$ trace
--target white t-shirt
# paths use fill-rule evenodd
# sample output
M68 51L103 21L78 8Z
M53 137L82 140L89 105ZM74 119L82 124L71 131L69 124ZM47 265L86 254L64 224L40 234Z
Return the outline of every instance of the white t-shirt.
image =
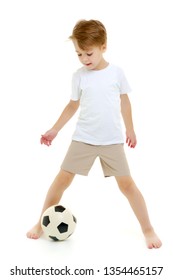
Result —
M75 131L72 137L72 140L78 141L94 145L108 145L113 144L124 143L124 137L122 131L121 120L121 116L120 95L125 94L131 91L130 87L122 69L110 63L107 67L101 70L88 70L84 67L80 68L73 74L72 85L72 91L71 100L76 101L80 99L80 110L79 117L77 122Z

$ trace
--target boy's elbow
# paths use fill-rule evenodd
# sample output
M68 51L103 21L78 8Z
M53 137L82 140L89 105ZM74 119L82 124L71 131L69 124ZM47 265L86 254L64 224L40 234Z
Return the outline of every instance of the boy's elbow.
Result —
M75 112L78 110L80 102L79 100L75 101L74 100L70 100L69 104L68 104L71 110Z

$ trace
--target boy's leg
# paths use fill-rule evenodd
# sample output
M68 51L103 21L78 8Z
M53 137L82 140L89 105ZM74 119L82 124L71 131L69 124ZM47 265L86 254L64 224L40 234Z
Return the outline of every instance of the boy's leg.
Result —
M75 174L70 173L63 170L60 170L60 171L57 176L56 176L47 193L43 207L39 220L35 226L29 231L27 233L27 237L29 238L38 239L42 233L41 223L40 223L43 212L49 207L55 204L58 204L65 190L71 183L75 175Z
M141 226L143 233L145 237L148 248L157 248L161 247L162 244L155 232L150 222L146 205L143 197L141 193L137 187L136 186L131 176L117 176L114 178L116 178L118 185L122 193L125 195L129 202Z

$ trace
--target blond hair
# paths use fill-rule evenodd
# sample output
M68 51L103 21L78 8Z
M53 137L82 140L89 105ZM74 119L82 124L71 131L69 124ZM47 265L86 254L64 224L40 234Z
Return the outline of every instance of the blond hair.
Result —
M69 38L69 39L78 41L77 42L80 49L84 50L92 46L101 46L107 42L107 34L106 30L104 26L100 21L90 19L92 20L81 20L77 22L73 29L72 34Z

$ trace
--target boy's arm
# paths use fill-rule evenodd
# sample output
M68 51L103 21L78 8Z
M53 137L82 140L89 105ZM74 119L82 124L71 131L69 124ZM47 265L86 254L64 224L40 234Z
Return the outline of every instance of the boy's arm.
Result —
M130 101L127 94L122 94L121 96L120 94L121 100L121 111L122 115L126 130L126 143L127 143L129 147L133 148L135 147L137 143L136 136L134 130L132 117L132 113Z
M51 129L47 131L44 135L41 136L41 141L40 139L41 144L46 144L44 145L50 146L53 140L57 135L58 133L63 127L72 117L78 109L79 107L79 100L77 101L70 100L70 101L64 109L62 113L56 122Z
M55 129L57 132L58 133L63 127L72 117L75 114L79 107L79 102L80 102L79 100L77 101L70 100L70 101L64 109L62 113L57 121L53 126L52 129Z

